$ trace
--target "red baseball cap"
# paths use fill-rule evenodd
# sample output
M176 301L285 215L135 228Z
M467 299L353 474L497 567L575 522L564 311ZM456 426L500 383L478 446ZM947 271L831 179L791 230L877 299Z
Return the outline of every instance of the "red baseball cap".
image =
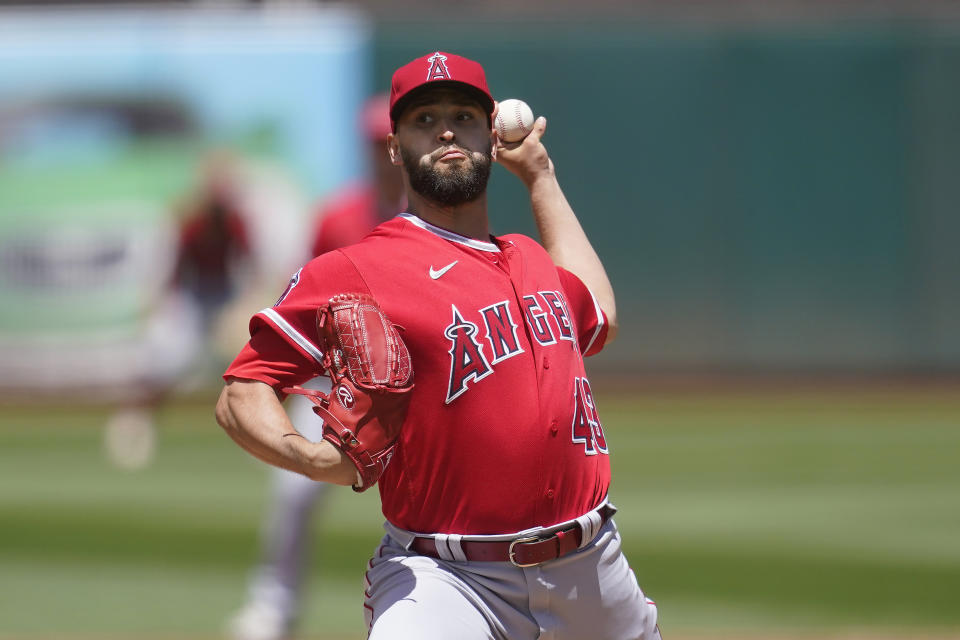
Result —
M407 63L396 70L393 75L392 80L389 111L392 129L396 131L396 121L406 104L416 91L426 86L433 86L437 83L448 84L466 89L482 104L488 115L493 115L494 101L487 84L483 68L478 62L453 54L437 51Z

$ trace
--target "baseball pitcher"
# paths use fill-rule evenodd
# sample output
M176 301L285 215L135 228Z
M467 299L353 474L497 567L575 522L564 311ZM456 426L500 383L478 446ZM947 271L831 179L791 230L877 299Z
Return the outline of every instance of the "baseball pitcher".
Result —
M613 291L602 265L563 195L542 139L547 125L542 116L521 142L503 143L492 126L497 110L480 63L439 50L400 67L393 76L389 109L393 130L388 139L389 157L403 171L408 211L382 224L357 244L316 257L295 275L276 304L252 317L250 341L227 370L217 420L237 443L262 460L313 478L365 490L378 486L387 531L367 570L364 609L371 639L659 640L656 605L643 594L623 554L608 495L610 480L609 450L583 360L612 340L617 326ZM485 185L495 160L525 183L542 244L522 235L490 236ZM308 442L292 427L279 401L288 393L306 394L314 403L325 434L320 442ZM332 379L330 393L300 389L299 384L322 372Z

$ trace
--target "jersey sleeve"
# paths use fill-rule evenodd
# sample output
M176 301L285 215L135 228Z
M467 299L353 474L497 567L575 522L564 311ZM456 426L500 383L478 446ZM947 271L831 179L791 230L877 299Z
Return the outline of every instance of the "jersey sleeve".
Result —
M322 369L323 354L320 349L316 321L316 309L335 295L343 293L369 293L368 287L350 260L340 251L333 251L311 261L292 277L286 289L275 304L256 313L250 320L249 329L251 338L224 374L224 378L242 378L262 381L276 388L301 383L317 375Z
M585 356L595 355L601 351L605 343L608 327L606 316L593 295L579 277L561 267L557 267L557 271L570 312L576 324L578 342L581 352Z
M258 380L276 388L297 384L310 377L318 375L320 368L314 360L305 356L274 331L257 329L252 335L250 340L244 347L225 372L224 379L235 378Z

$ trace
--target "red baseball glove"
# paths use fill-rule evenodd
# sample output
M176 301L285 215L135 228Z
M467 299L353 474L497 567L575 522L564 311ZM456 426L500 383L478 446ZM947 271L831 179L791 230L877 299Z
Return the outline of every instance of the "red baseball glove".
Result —
M405 418L413 387L413 374L409 353L397 330L371 296L362 294L340 294L317 310L317 324L325 372L333 384L330 394L299 387L283 388L284 392L306 395L315 403L314 411L324 419L323 437L343 452L357 466L359 482L353 486L355 491L364 491L375 484L391 459L400 430Z

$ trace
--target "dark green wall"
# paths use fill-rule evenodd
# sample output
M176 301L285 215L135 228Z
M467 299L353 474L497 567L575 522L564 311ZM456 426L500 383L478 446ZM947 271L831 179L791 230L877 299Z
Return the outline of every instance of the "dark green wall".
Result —
M927 25L770 27L746 29L638 24L380 24L375 50L375 81L385 89L395 66L439 48L481 60L496 98L521 97L549 121L546 141L568 197L605 262L618 295L622 337L594 365L641 370L719 368L960 369L960 33ZM491 182L491 213L496 232L534 232L523 187L499 167Z

